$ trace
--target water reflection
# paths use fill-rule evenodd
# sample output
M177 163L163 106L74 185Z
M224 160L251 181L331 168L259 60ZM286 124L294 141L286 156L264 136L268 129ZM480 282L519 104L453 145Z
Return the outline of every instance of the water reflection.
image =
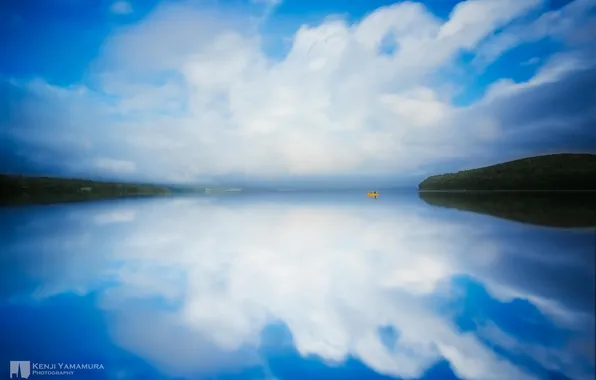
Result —
M592 191L580 192L506 192L476 191L455 192L445 191L422 191L418 193L422 200L431 205L456 209L494 216L510 220L529 224L563 228L596 228L596 193Z
M6 348L1 353L6 360L74 361L87 360L105 363L105 378L320 378L531 379L591 379L594 375L594 232L546 229L429 207L413 195L385 194L382 200L363 199L359 194L287 194L275 196L249 196L118 201L0 210L2 259L0 328Z

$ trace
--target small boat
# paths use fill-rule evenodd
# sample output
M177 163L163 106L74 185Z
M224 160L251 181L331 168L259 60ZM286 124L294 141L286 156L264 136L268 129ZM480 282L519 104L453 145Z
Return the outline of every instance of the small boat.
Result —
M372 192L368 192L368 197L370 197L377 198L379 194L377 193L379 192L374 191Z

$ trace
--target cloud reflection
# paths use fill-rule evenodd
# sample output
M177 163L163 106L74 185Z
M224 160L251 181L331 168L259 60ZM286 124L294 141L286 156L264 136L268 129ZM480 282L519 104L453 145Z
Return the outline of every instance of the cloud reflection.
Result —
M585 256L581 246L569 246L565 256L552 249L541 254L532 251L544 243L545 231L515 225L515 231L503 229L506 224L476 223L428 212L424 205L396 199L378 203L277 201L258 199L228 202L223 199L188 199L105 203L100 206L65 206L58 211L35 215L54 227L51 231L26 224L18 231L29 239L23 243L15 233L8 254L28 252L31 260L23 261L23 267L37 283L36 297L41 298L64 292L100 291L100 307L109 314L114 341L174 376L225 368L264 365L257 352L266 326L281 322L290 330L296 350L304 357L314 355L329 363L339 363L351 357L382 374L405 378L419 378L433 365L445 357L456 375L464 379L526 379L542 377L538 370L491 349L487 341L534 358L541 368L572 373L576 379L588 378L593 367L579 366L564 346L544 349L538 344L526 344L508 329L485 321L476 331L463 331L448 313L439 312L434 301L467 299L466 289L458 288L452 279L464 276L478 280L488 291L487 302L501 303L512 298L528 300L563 329L570 330L575 322L584 321L583 328L594 322L588 305L568 296L562 276L571 272L582 278L590 278L590 270L577 265ZM542 273L559 276L562 290L554 293ZM77 218L63 218L70 211L76 211ZM379 331L391 331L392 340ZM570 286L571 293L581 288ZM485 305L479 299L477 309Z

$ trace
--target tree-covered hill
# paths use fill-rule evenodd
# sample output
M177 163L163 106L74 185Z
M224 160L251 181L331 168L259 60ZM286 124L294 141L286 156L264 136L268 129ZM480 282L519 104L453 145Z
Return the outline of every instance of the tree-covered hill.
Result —
M419 190L533 190L546 191L569 190L596 190L596 155L590 154L554 154L521 159L481 168L461 171L454 173L435 175L428 178L419 184Z

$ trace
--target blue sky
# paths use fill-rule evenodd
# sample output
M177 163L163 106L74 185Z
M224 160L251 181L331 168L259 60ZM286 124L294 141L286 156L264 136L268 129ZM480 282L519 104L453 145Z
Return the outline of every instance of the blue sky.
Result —
M244 1L133 1L83 0L24 1L8 0L0 5L1 50L0 73L0 171L166 182L319 183L323 179L348 184L365 179L383 184L413 181L433 173L482 165L535 154L569 151L592 151L596 144L594 83L595 44L589 38L596 30L595 0L470 0L466 1L430 0L425 2L256 0Z

